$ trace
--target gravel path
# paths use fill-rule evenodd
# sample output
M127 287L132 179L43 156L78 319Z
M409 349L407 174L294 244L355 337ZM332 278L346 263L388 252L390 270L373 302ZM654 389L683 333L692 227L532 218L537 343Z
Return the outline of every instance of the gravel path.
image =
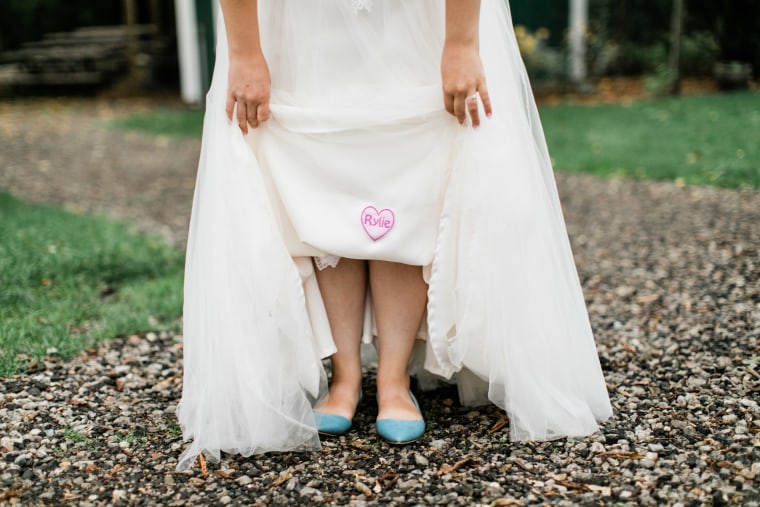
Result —
M146 111L156 107L178 107L178 105L145 100L107 102L42 100L16 103L0 101L0 189L35 202L55 203L77 212L99 213L134 222L139 229L158 233L174 243L184 245L200 147L200 141L143 136L105 128L108 121L119 116Z
M185 505L352 504L528 505L533 504L760 505L760 193L560 175L558 181L602 362L616 415L600 432L585 439L523 444L510 443L501 412L493 408L469 409L458 406L455 390L440 390L420 398L430 429L419 443L404 447L391 447L376 438L372 426L375 409L371 367L367 374L368 394L349 436L327 441L320 452L275 454L249 458L226 456L220 466L178 475L173 470L182 445L173 411L181 391L181 344L177 336L151 334L119 338L88 350L71 362L49 358L34 371L2 380L0 387L0 505ZM102 129L100 120L151 105L136 103L106 105L77 102L65 104L0 104L0 187L24 197L127 219L183 244L199 142L145 138Z

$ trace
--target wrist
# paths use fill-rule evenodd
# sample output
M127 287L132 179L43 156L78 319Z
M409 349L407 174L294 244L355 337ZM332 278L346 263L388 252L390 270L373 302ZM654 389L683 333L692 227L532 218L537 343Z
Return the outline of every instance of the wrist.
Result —
M229 54L230 58L239 61L244 61L255 62L264 59L264 55L259 44L251 44L243 46L237 47L231 45L229 48Z
M453 49L472 49L479 50L479 40L477 35L465 35L457 34L455 35L447 36L443 47Z

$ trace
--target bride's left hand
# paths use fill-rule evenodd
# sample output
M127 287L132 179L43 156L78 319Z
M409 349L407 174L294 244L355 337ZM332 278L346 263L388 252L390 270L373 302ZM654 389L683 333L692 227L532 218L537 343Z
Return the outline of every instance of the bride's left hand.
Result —
M464 124L468 113L471 120L473 128L477 128L481 123L478 101L478 96L482 102L486 117L492 116L492 109L478 48L475 44L446 43L442 56L441 67L444 102L446 110L456 118L460 124Z

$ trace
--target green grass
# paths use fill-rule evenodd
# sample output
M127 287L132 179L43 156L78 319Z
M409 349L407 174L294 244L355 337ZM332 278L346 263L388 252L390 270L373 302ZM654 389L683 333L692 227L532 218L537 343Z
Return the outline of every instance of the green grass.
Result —
M48 354L48 349L56 349L55 355L66 360L96 341L147 330L178 329L181 312L183 258L181 253L158 239L131 233L126 226L100 217L80 216L53 207L29 205L0 192L0 377L23 370L33 361Z
M620 176L735 188L760 188L760 93L744 92L649 100L620 105L562 105L541 107L541 115L554 164L559 170L587 172L602 176Z
M108 123L113 127L120 130L135 131L150 135L162 135L170 137L200 137L202 132L203 110L177 109L160 109L152 112L136 114L114 120Z
M92 440L80 432L76 430L71 427L67 427L64 431L63 435L64 439L70 442L75 443L79 443L83 442L88 443Z

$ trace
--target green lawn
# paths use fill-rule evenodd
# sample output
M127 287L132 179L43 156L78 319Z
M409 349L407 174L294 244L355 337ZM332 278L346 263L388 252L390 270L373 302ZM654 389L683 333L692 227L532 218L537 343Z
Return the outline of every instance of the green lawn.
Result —
M67 359L96 341L146 330L178 329L182 301L181 297L183 258L181 253L157 239L131 233L126 226L100 217L80 216L52 207L29 205L0 192L0 376L8 375L25 368L33 360L49 354Z
M587 172L603 176L622 176L734 188L749 187L760 188L760 93L744 92L649 100L620 105L562 105L541 107L541 115L554 165L560 170Z
M566 104L541 107L541 114L554 165L558 170L587 172L603 176L617 176L676 181L680 183L711 185L733 188L751 187L760 189L760 93L742 92L647 100L625 104L599 105L582 105ZM202 111L160 110L156 112L135 115L111 122L115 128L139 131L151 135L186 137L200 136L202 128Z
M137 131L149 135L162 135L172 137L200 137L202 131L203 111L194 109L160 109L153 112L136 114L110 121L110 126L122 130Z

